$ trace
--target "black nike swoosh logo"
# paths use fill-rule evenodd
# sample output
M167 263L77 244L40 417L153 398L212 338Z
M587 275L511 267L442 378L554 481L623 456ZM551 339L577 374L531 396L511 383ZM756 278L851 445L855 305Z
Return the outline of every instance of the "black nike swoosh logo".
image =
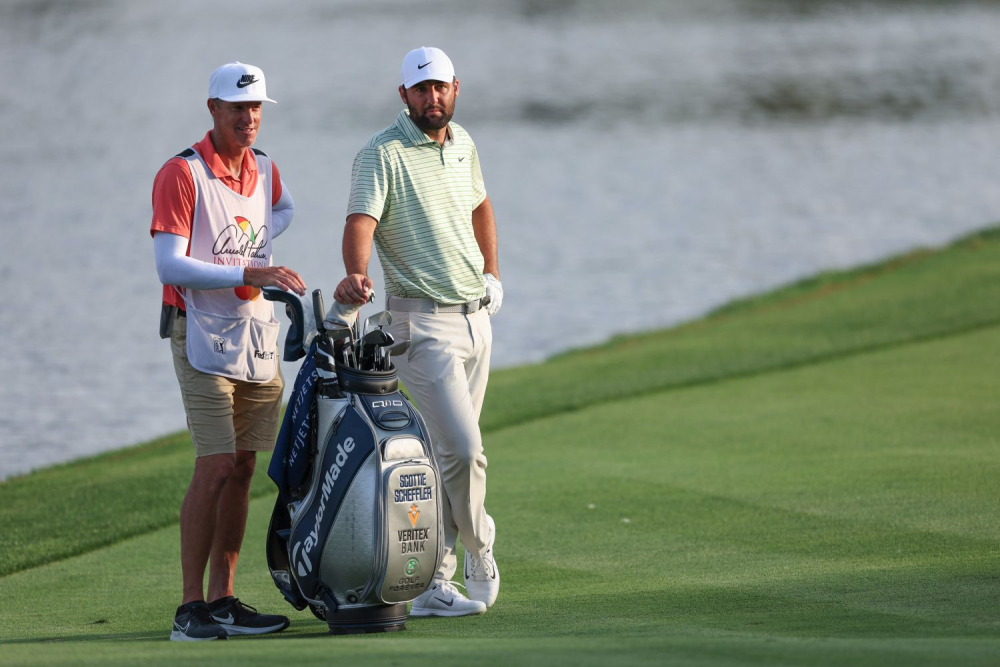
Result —
M439 597L434 598L438 600L444 604L450 607L453 606L454 600L453 598L451 601L447 601Z
M429 62L422 65L418 65L418 70L420 70L426 67L434 61L429 61Z
M257 82L256 77L251 77L248 79L242 79L236 83L237 87L241 89L253 84Z
M460 162L464 160L466 158L462 157L461 157L457 160Z

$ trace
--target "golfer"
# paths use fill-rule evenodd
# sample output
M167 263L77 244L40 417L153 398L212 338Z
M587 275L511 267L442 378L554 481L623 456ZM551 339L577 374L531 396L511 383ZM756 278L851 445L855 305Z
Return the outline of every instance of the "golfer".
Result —
M214 125L204 138L166 163L155 177L152 196L153 217L151 227L158 275L164 286L160 334L170 338L174 365L196 455L193 477L180 510L180 527L183 598L175 616L170 639L177 641L224 639L233 634L259 634L283 630L290 622L283 616L261 614L233 596L234 576L246 525L249 489L258 452L274 448L283 383L276 355L278 328L271 303L262 298L259 287L274 286L304 294L306 288L300 276L289 268L272 266L272 240L288 227L294 211L294 203L275 166L265 153L252 148L261 124L263 101L274 102L266 96L264 73L257 67L236 62L218 67L210 76L208 107ZM205 568L210 562L207 599L203 587Z
M411 341L407 354L394 358L400 377L411 392L430 430L443 483L444 558L431 586L412 603L411 616L459 616L482 613L496 600L500 580L494 552L497 527L485 508L487 462L478 423L487 384L492 338L490 319L500 309L503 292L499 278L496 230L492 206L486 193L477 150L467 131L451 121L460 87L452 62L441 49L423 46L405 55L398 94L405 106L392 125L373 136L355 158L343 245L347 277L338 285L334 297L343 303L362 304L372 283L367 272L373 238L384 270L388 308L394 318L389 330L398 342ZM451 581L457 567L455 547L459 535L466 550L464 577L468 598Z

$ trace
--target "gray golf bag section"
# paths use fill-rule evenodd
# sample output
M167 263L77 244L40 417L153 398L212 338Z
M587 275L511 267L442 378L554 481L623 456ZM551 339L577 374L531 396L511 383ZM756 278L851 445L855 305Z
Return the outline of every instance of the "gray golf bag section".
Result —
M406 603L428 589L442 557L443 539L440 481L427 430L420 416L399 389L396 373L386 352L379 363L364 364L359 360L378 358L378 350L364 355L359 335L323 328L322 298L317 289L312 296L317 332L307 349L305 313L297 296L265 287L265 298L285 302L293 323L286 338L284 358L291 361L307 355L296 383L269 472L280 488L267 536L267 561L274 582L288 602L300 610L308 606L316 616L326 621L334 634L393 631L405 628Z

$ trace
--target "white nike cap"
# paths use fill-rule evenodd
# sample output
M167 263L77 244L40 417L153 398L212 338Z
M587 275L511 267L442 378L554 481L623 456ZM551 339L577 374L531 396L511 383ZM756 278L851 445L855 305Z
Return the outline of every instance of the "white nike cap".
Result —
M251 65L241 63L237 61L220 66L210 75L209 90L209 99L215 98L230 102L261 101L277 103L266 95L265 77L261 69Z
M455 76L455 71L452 63L448 56L440 49L433 47L421 47L411 51L404 57L401 70L402 85L407 88L423 81L430 80L441 81L451 83Z

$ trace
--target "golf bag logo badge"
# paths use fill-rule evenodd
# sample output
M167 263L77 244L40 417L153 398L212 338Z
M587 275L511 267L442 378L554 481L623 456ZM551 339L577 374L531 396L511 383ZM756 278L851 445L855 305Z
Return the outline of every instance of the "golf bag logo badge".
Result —
M412 526L415 528L418 520L420 516L420 512L418 507L415 503L412 504L408 513L408 516Z
M215 352L221 354L226 354L226 339L217 336L213 336L213 344Z
M408 576L412 576L419 571L420 563L417 558L411 558L407 560L404 566L404 573Z

